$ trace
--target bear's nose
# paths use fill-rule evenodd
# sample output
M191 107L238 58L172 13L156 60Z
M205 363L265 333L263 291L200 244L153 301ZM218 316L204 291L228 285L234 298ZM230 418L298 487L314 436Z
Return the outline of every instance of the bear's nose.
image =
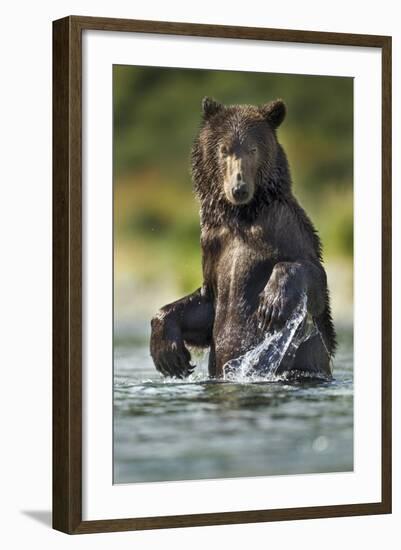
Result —
M247 198L248 195L247 184L239 180L234 186L232 192L234 199L238 201L241 201Z

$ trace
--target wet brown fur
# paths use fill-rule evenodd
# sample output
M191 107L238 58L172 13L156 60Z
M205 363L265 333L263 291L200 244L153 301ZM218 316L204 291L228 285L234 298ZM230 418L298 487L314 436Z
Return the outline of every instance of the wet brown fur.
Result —
M202 288L191 295L164 307L152 321L151 352L157 368L165 374L186 375L192 371L185 343L210 347L209 373L213 376L221 376L226 362L242 354L260 341L266 328L279 327L286 319L302 288L307 290L309 312L314 318L325 344L317 339L300 346L295 368L329 374L329 362L335 351L336 339L330 311L329 294L322 262L322 250L320 240L312 223L293 195L291 188L291 177L285 152L277 140L276 129L285 117L285 105L279 100L260 107L244 105L225 106L207 98L203 101L203 117L199 133L194 143L192 153L192 174L195 193L200 202L202 261L204 282ZM233 204L230 189L232 175L225 160L228 155L245 160L244 179L254 178L249 187L249 201L245 204ZM260 310L264 328L260 330ZM249 151L251 147L255 149L250 157Z

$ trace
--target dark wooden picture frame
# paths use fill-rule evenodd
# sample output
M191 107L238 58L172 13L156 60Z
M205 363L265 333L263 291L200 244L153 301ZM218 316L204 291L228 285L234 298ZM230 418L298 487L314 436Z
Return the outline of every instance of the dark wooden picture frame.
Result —
M305 31L114 19L71 16L53 22L53 528L70 534L260 522L391 513L391 37ZM82 30L95 30L225 38L381 48L382 62L382 366L382 494L379 502L325 506L152 517L82 521L82 238L81 159L82 95L81 86L82 58Z

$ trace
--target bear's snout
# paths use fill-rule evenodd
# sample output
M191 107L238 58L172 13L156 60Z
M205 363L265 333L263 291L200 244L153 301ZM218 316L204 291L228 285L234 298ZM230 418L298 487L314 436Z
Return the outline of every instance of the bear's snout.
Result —
M237 182L233 184L232 191L232 195L234 200L238 203L242 203L246 201L248 201L250 192L249 191L249 187L246 182L242 181L242 179L241 178L237 178Z
M245 151L230 152L225 154L221 159L224 171L224 189L227 200L234 205L244 205L249 203L253 197L255 189L255 180L257 165L255 155L251 154Z

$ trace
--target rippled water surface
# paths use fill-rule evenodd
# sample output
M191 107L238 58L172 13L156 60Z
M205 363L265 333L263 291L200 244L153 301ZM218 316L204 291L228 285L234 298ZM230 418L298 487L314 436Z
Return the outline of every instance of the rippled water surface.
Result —
M190 377L184 381L162 378L155 369L149 355L147 340L139 341L122 340L116 342L114 354L114 482L119 483L233 477L240 477L344 471L353 470L353 362L351 333L343 331L339 336L340 344L334 364L334 380L329 382L313 382L291 383L258 380L221 382L208 380L205 358Z

